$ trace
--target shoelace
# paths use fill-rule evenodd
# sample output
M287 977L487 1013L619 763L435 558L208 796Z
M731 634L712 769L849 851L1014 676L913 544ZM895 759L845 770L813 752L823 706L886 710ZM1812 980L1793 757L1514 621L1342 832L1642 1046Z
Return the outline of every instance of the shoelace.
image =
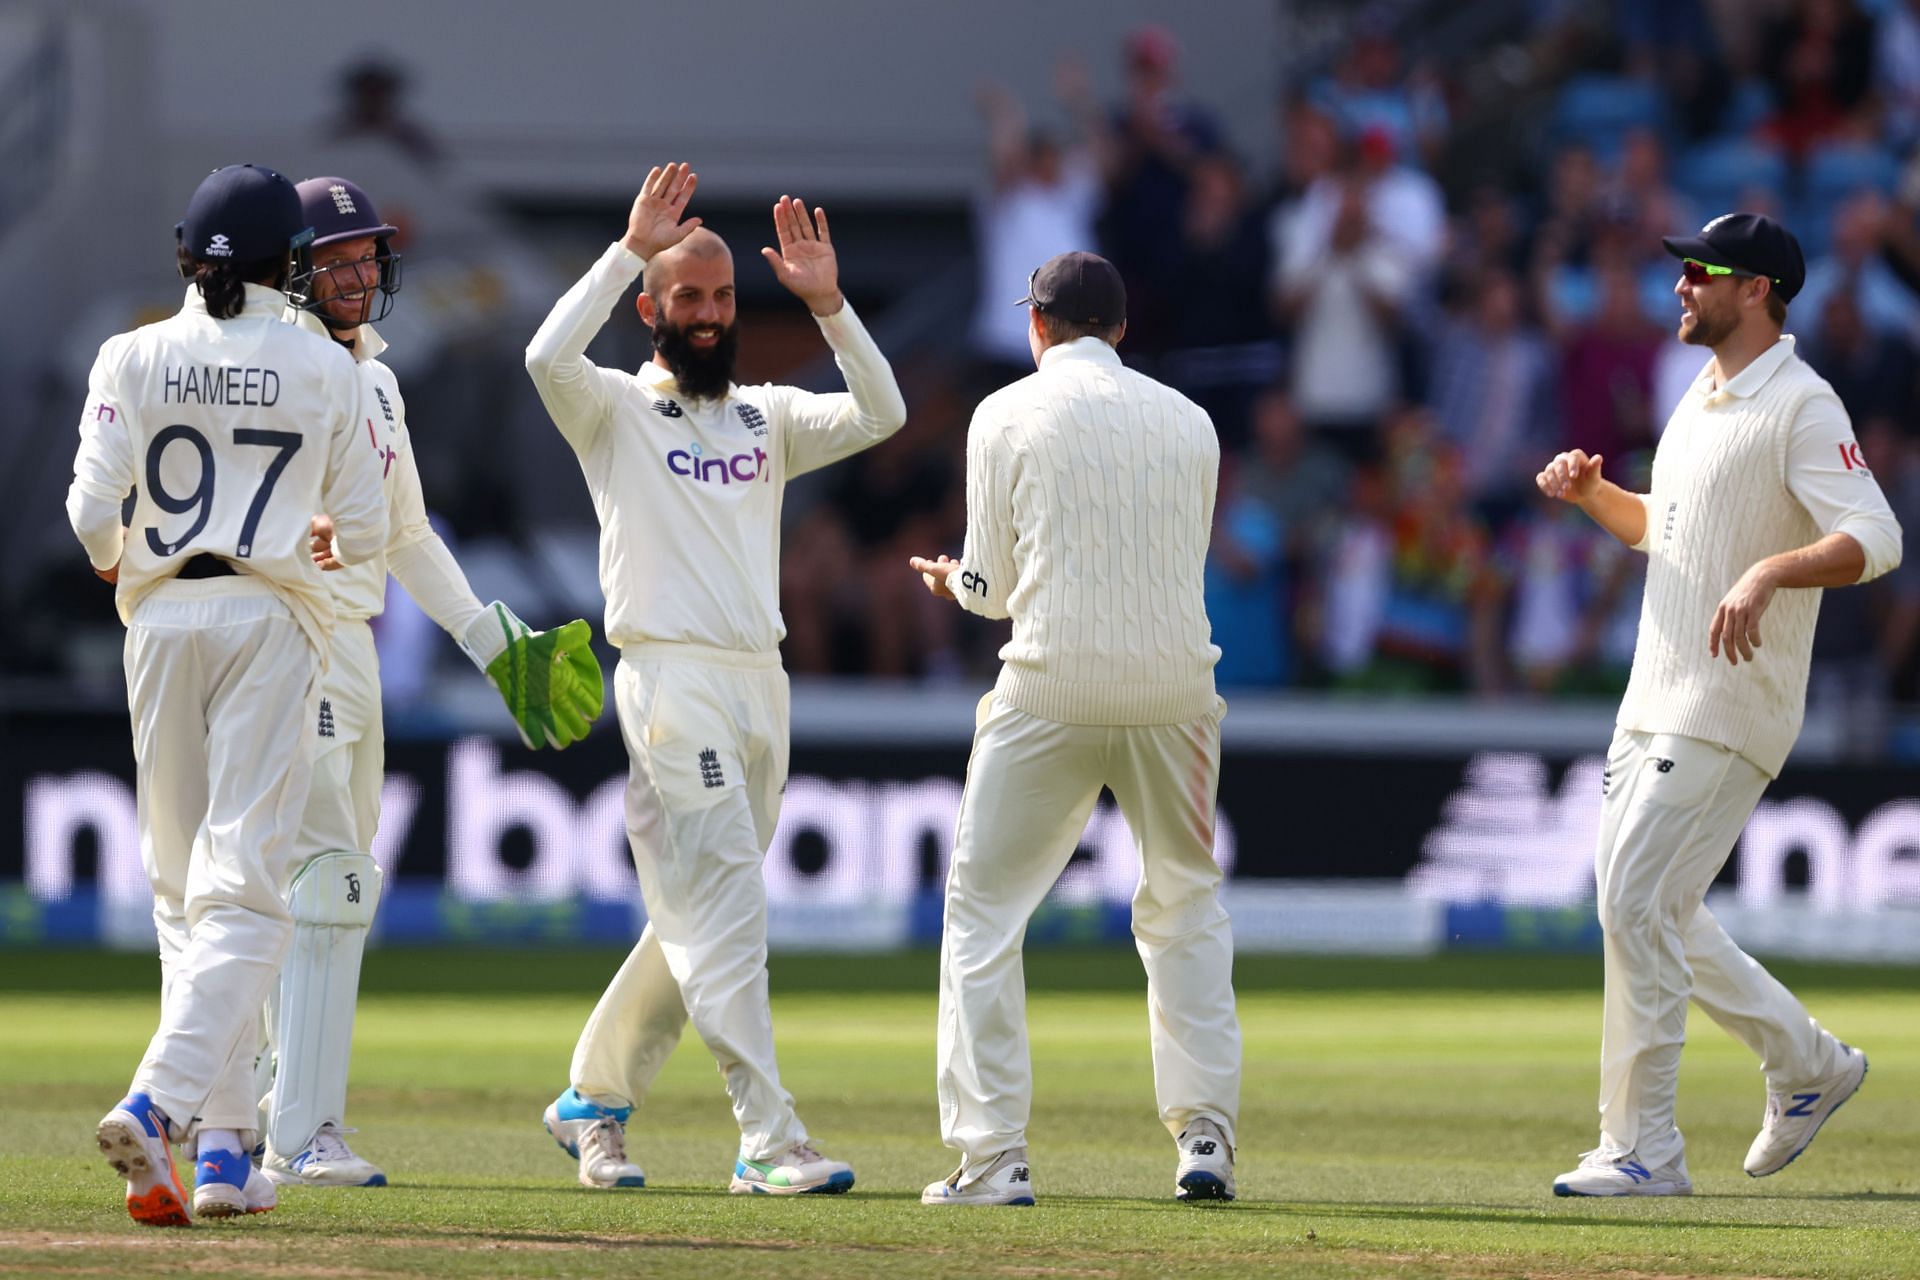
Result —
M789 1149L785 1163L797 1166L809 1163L821 1162L825 1159L819 1152L806 1143L800 1143Z
M332 1125L324 1126L316 1133L310 1148L313 1158L323 1161L332 1161L352 1159L353 1154L341 1135L352 1130L342 1130Z
M609 1158L621 1163L627 1160L624 1142L624 1131L617 1122L609 1118L598 1121L588 1133L587 1140Z

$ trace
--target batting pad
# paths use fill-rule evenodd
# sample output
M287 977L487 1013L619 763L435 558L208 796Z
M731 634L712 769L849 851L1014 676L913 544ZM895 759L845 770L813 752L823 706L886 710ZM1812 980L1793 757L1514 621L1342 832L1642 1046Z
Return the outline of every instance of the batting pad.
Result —
M295 923L293 941L282 970L275 1005L271 1011L276 1055L273 1084L267 1105L266 1138L274 1154L289 1158L304 1150L322 1124L343 1124L353 1025L362 955L380 895L382 875L372 856L358 852L329 852L313 858L297 873L289 893L289 907Z

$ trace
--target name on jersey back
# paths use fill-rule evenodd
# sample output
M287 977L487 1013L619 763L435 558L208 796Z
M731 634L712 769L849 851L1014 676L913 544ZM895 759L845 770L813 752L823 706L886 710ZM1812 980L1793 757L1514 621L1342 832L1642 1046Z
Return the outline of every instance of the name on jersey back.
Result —
M255 367L195 366L168 366L165 371L163 402L272 407L276 404L280 390L280 376L274 369Z

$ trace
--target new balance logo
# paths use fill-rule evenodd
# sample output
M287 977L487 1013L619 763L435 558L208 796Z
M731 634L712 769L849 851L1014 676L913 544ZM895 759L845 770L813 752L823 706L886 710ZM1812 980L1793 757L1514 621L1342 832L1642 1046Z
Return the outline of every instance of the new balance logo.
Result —
M320 702L318 720L318 736L330 738L336 737L334 716L329 699L323 698Z
M666 399L658 399L653 404L654 410L663 416L672 419L684 417L684 411L677 403Z
M1792 1095L1796 1105L1784 1112L1784 1116L1793 1117L1809 1117L1813 1115L1813 1110L1822 1095L1816 1092L1796 1094Z
M710 789L724 787L724 779L720 762L714 749L709 748L702 751L699 756L699 764L703 785Z
M1653 758L1653 762L1657 770L1663 774L1671 772L1675 766L1675 762L1671 759L1659 758Z
M352 904L358 904L361 900L362 891L358 873L348 872L345 876L347 887L347 901Z
M756 436L765 436L767 432L767 423L761 411L752 405L737 402L734 409L745 426Z
M1202 1139L1193 1143L1190 1149L1192 1154L1202 1156L1210 1156L1215 1154L1217 1150L1217 1142Z
M1009 1172L1008 1179L1009 1183L1030 1183L1030 1170L1025 1166L1016 1165Z

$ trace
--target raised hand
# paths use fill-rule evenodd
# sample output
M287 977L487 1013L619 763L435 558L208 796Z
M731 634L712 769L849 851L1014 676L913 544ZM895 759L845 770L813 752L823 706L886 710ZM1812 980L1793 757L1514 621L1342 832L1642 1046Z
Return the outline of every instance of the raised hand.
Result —
M1558 454L1536 477L1536 484L1544 495L1578 504L1590 498L1599 488L1603 455L1588 455L1579 449Z
M630 251L644 258L650 258L676 245L702 223L698 216L681 221L685 209L697 186L697 176L685 162L652 168L631 208L628 226L623 242Z
M813 314L824 316L838 312L845 301L838 287L837 261L824 208L814 208L811 218L802 200L783 196L775 203L773 211L779 249L762 248L761 252L782 284L807 304Z

